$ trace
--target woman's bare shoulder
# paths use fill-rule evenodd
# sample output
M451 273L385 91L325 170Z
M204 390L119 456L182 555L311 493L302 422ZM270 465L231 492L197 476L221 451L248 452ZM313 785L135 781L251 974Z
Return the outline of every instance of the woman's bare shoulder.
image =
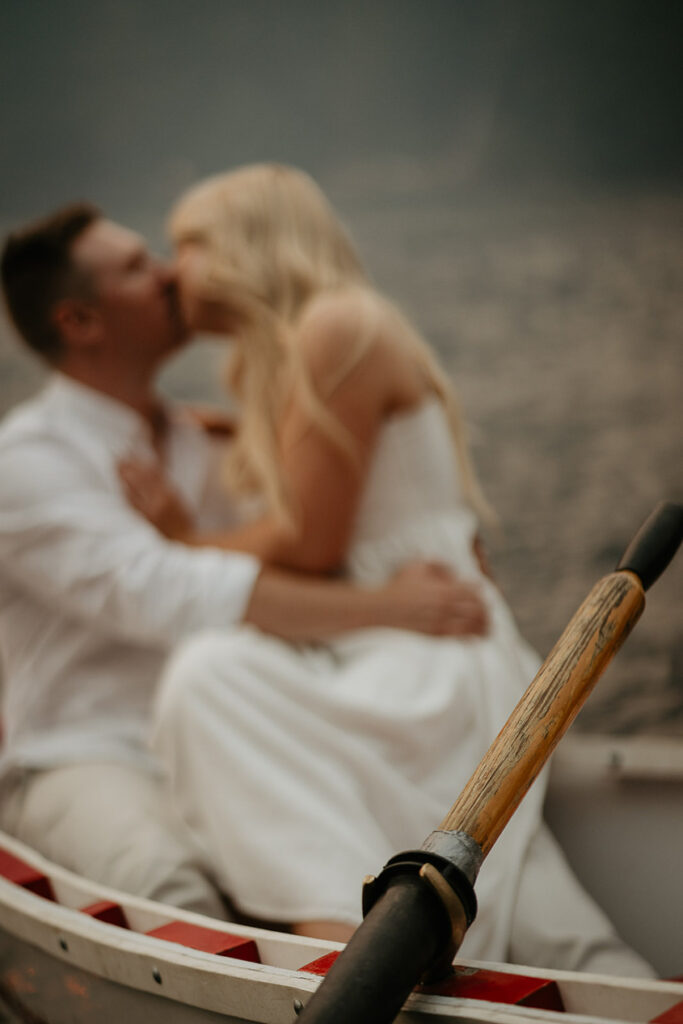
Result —
M414 335L408 323L390 302L370 289L346 288L318 295L306 308L298 326L298 343L312 380L321 395L328 399L352 391L354 408L363 403L384 413L415 405L430 388L415 355Z
M393 328L391 311L387 303L371 290L358 287L349 287L319 294L308 303L298 324L299 340L302 352L313 369L326 369L345 364L350 360L363 360L372 353L373 359L381 361L388 355L387 343Z
M369 289L356 286L348 286L318 293L306 305L299 320L298 327L302 336L328 338L357 332L361 324L371 317L374 321L383 315L383 304L379 296Z

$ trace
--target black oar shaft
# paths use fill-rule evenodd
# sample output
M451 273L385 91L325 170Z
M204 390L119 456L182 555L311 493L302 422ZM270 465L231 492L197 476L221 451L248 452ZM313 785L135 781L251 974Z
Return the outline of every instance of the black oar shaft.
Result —
M310 1024L387 1024L394 1020L412 989L436 957L440 947L448 936L448 924L442 905L430 888L416 876L405 875L390 883L381 899L371 910L298 1019Z

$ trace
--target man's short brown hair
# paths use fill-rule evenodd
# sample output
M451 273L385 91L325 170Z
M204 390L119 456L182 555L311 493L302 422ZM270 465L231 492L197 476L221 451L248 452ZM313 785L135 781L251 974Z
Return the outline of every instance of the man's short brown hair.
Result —
M26 343L43 358L52 363L59 362L62 352L62 340L51 316L55 304L63 298L82 293L86 285L83 275L77 272L71 257L72 243L87 227L102 216L101 211L93 205L80 202L63 207L46 217L12 233L7 237L0 259L0 273L6 303L11 319Z

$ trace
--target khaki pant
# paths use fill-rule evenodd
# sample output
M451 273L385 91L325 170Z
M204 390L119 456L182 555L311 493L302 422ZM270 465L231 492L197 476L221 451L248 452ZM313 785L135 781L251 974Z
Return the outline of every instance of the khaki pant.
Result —
M82 876L122 891L218 918L226 917L224 905L203 863L203 858L173 808L163 782L143 769L122 763L95 763L87 762L38 771L18 771L4 783L0 808L0 827L50 860Z

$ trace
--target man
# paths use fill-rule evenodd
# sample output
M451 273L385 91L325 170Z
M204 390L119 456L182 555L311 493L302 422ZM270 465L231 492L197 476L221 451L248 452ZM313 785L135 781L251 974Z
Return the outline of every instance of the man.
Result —
M177 641L199 629L249 623L290 640L316 639L343 630L381 624L433 633L468 634L485 630L485 612L475 592L433 566L411 566L384 589L360 590L340 582L316 581L263 567L250 555L209 549L191 549L169 542L126 504L116 468L129 455L160 460L202 529L224 529L235 516L219 485L220 446L180 413L159 401L152 384L163 360L186 342L173 269L152 258L138 235L105 219L96 208L82 204L67 208L9 237L2 254L2 281L9 313L23 340L55 371L44 392L11 413L0 430L0 641L5 667L5 744L0 765L0 825L57 862L108 885L210 914L222 915L222 903L173 808L145 742L152 697L163 660Z

